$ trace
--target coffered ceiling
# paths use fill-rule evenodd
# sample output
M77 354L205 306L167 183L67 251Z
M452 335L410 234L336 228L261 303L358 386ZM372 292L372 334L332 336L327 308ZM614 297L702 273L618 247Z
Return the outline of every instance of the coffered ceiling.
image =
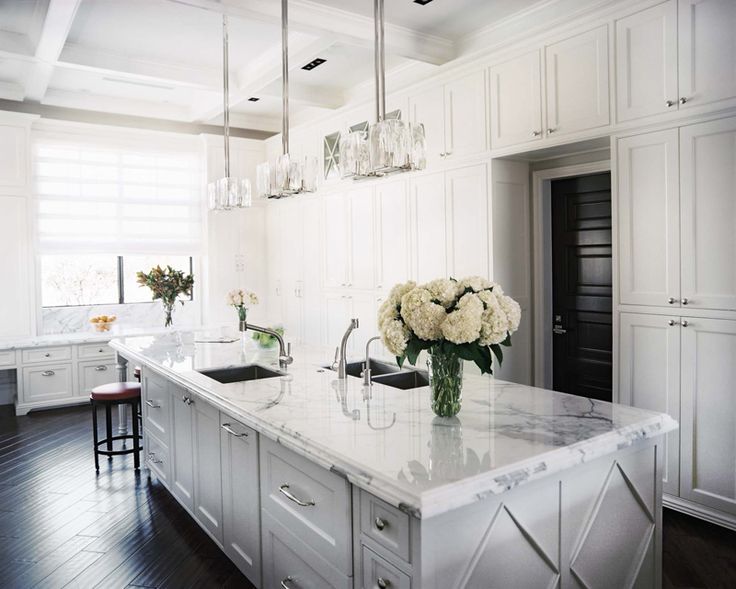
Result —
M221 13L230 15L230 49L232 124L244 128L277 131L280 124L280 0L0 0L0 99L188 122L219 122L222 113L221 76ZM292 115L304 117L342 106L350 89L373 79L373 0L290 0L290 67ZM411 0L385 0L387 65L389 71L418 64L441 65L457 57L462 38L534 5L538 0L433 0L424 6ZM300 68L317 57L327 61L309 72Z

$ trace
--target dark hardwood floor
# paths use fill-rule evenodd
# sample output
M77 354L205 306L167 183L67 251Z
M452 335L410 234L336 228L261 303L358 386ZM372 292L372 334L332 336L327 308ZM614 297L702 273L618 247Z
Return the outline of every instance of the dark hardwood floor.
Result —
M160 484L134 472L131 457L116 457L111 464L102 457L100 475L95 475L91 444L91 416L89 406L40 412L16 419L10 406L0 406L0 588L88 588L163 587L176 589L192 587L224 587L249 589L253 587ZM665 509L663 563L665 589L730 589L736 587L736 533Z
M91 437L91 410L88 406L40 412L16 419L10 406L0 406L0 587L4 589L37 587L45 589L66 587L83 588L163 587L176 589L188 587L225 587L249 589L253 587L213 542L155 479L149 480L144 469L136 476L131 456L117 457L110 463L102 456L99 476L95 474ZM104 411L99 416L104 423Z

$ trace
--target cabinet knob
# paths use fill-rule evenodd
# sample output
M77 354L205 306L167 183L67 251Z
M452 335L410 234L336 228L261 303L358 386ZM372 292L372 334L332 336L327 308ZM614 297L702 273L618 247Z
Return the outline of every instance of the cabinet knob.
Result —
M447 154L444 152L442 152L438 155L442 158L445 158Z
M387 522L381 518L380 517L376 517L374 521L374 524L377 530L382 531L384 530L387 525Z
M668 304L674 304L676 300L674 297L669 297L667 300Z
M671 326L672 326L676 325L677 321L673 319L669 319L668 321L668 325Z
M687 305L689 304L689 300L686 298L682 298L681 300L681 304L683 305Z
M671 107L675 105L677 103L674 101L670 100L666 100L665 103L667 107Z
M541 135L541 131L535 130L531 133L533 137L537 137Z
M547 134L551 134L555 132L556 132L557 129L555 128L548 128L547 130Z
M46 353L43 355L47 358L48 358L52 355L50 353Z
M378 587L381 589L386 589L391 585L390 581L387 580L381 577L378 577L376 582Z
M681 322L681 326L684 327L688 327L689 323L687 320L682 320Z
M688 98L685 97L681 97L679 100L680 104L684 104L688 102Z

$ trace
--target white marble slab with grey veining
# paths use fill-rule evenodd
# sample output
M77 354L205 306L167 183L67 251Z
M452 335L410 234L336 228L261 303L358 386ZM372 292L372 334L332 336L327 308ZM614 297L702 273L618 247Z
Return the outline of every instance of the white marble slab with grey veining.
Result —
M112 326L110 331L104 332L99 332L91 330L68 333L49 334L45 335L0 338L0 351L4 351L42 347L64 346L91 343L98 343L107 342L116 337L146 335L167 332L162 328L124 328L117 326Z
M270 366L276 359L275 351L261 351L250 341L227 344L200 342L203 336L189 333L178 339L167 336L122 338L110 344L135 364L143 364L213 404L222 411L328 469L343 474L353 484L418 517L431 517L615 452L645 439L656 437L676 428L678 424L667 415L477 376L465 376L462 410L454 419L437 419L431 411L428 387L406 391L379 385L365 388L360 378L336 379L336 373L320 368L332 359L328 349L294 348L294 361L287 376L223 385L197 372L202 369L257 363Z

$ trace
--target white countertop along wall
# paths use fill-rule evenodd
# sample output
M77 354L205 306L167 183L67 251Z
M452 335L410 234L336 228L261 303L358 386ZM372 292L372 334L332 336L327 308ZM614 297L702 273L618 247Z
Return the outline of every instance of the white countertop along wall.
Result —
M430 408L428 387L405 391L374 384L369 390L358 377L338 380L334 372L321 368L331 360L330 351L303 347L294 349L295 361L285 377L221 385L196 370L254 363L273 364L277 352L259 350L251 341L230 343L205 343L206 334L185 333L177 337L166 335L114 339L110 345L131 361L149 367L251 427L326 468L344 474L353 484L416 516L426 518L460 507L630 446L641 439L658 436L678 427L667 415L477 376L465 376L462 411L453 419L436 418Z

